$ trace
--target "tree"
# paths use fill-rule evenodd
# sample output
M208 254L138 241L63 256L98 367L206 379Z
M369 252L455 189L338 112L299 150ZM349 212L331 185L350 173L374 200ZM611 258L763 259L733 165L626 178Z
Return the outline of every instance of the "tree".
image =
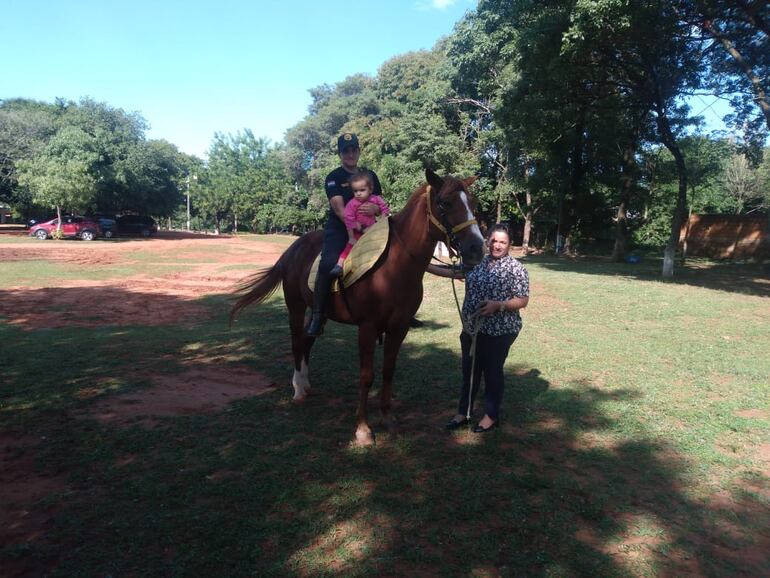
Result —
M723 183L725 191L734 201L736 214L754 211L761 207L765 192L760 189L760 177L757 171L751 168L745 154L734 154L727 160L723 176Z
M56 230L60 232L62 207L72 210L84 210L94 205L98 183L94 175L94 167L101 161L97 145L92 137L76 127L65 127L56 134L41 153L30 160L20 162L18 168L18 182L31 191L33 201L56 209L59 222Z
M191 160L177 149L175 145L162 140L141 140L127 149L122 157L113 164L114 180L110 189L102 188L96 200L101 211L149 213L161 217L169 217L182 200L182 178Z
M676 4L680 15L691 31L700 31L704 39L711 41L712 45L703 51L710 70L706 76L708 85L715 93L729 97L735 111L729 120L737 127L751 125L756 138L749 138L756 143L763 142L767 132L758 130L763 123L766 130L770 130L770 96L768 82L770 74L770 6L765 0L681 0Z
M42 151L56 131L56 118L57 110L55 106L25 99L0 100L0 201L15 205L28 205L32 202L27 190L18 186L17 167L19 162L30 160Z
M613 93L622 95L627 107L651 111L654 116L657 140L669 150L674 158L678 177L678 189L676 202L671 219L670 232L664 251L662 276L669 277L673 276L675 255L679 244L679 236L687 211L687 174L685 158L678 144L678 138L687 120L687 108L677 104L678 97L686 91L699 87L702 71L700 60L703 50L702 43L692 40L688 27L672 4L661 0L653 2L635 3L624 0L585 0L577 3L567 38L570 50L585 54L584 59L602 72L601 81L596 85L606 89L613 86Z

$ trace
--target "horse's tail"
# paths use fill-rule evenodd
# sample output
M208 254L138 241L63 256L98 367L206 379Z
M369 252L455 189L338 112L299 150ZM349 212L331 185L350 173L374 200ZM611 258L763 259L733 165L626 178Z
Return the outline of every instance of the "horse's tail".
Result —
M284 279L287 268L294 259L301 245L299 238L284 252L276 263L271 268L264 268L241 282L234 292L239 297L231 309L229 319L231 326L238 312L250 305L262 303L272 295Z

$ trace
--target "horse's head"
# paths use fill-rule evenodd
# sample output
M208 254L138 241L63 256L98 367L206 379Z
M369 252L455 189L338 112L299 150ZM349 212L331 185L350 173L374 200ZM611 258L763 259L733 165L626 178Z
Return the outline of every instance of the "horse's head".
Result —
M449 176L442 178L437 175L430 169L426 169L426 177L429 185L428 190L428 205L429 217L433 226L440 234L440 240L444 242L461 256L465 264L474 265L480 262L483 256L484 241L471 208L470 196L466 188L475 181L475 177L462 180Z

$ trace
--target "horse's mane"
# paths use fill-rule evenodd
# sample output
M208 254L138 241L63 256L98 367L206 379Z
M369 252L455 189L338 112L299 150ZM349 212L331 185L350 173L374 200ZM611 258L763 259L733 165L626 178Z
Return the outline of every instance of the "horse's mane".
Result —
M427 191L428 185L427 183L424 183L418 187L410 196L402 210L404 212L410 212L414 209L414 205L415 205L421 201Z
M411 194L405 205L399 213L410 214L416 207L416 205L422 201L428 188L428 183L423 183ZM443 177L444 181L460 183L461 187L463 182L448 174L447 176Z

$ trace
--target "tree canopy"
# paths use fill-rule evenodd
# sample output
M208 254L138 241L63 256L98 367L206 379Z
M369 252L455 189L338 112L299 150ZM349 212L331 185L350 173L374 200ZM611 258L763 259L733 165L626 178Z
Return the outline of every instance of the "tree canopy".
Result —
M341 131L356 131L362 144L361 164L377 172L390 205L398 210L421 180L425 166L444 173L479 175L474 191L482 223L512 222L516 243L565 251L588 249L610 252L619 261L633 245L664 249L663 275L671 276L682 223L691 211L742 213L767 210L769 164L766 144L770 121L767 80L770 75L770 5L760 0L690 0L635 2L628 0L482 0L455 25L454 32L429 49L398 55L383 63L375 75L355 74L337 83L310 88L311 103L306 116L287 131L285 141L275 145L249 131L215 135L206 161L183 155L171 143L146 140L143 117L93 101L42 103L20 99L0 101L0 199L18 207L61 205L73 210L142 211L179 220L188 193L196 222L219 229L302 231L321 226L327 206L322 179L339 164L334 144ZM691 97L709 94L730 102L732 136L704 134L702 120L688 107Z

